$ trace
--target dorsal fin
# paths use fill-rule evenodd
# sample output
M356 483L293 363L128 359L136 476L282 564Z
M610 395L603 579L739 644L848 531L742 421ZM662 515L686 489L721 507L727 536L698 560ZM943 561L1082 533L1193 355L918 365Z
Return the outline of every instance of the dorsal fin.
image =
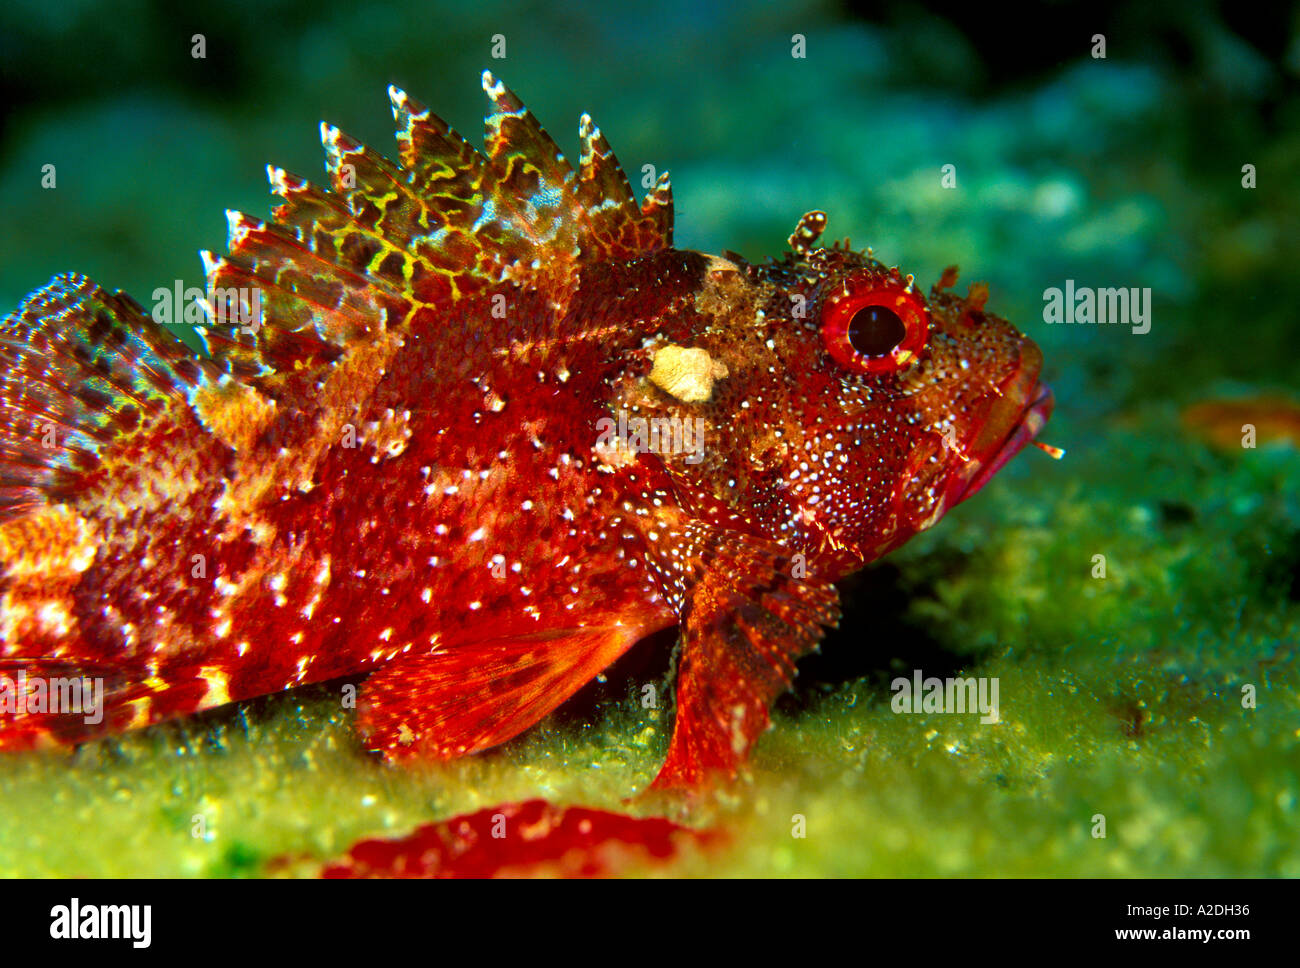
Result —
M196 357L183 343L148 316L134 300L122 293L109 293L80 274L64 274L31 294L0 325L0 520L6 520L53 499L64 498L100 464L100 454L109 443L133 431L172 402L185 404L190 390L202 376L217 378L221 373L210 363Z
M104 447L174 399L184 402L197 384L276 375L331 363L350 349L367 347L421 311L437 313L459 299L508 282L533 288L555 304L564 304L584 262L634 259L671 245L672 192L665 174L638 210L630 186L604 138L584 114L581 125L582 160L576 173L519 98L485 71L482 80L491 102L484 153L475 150L443 121L396 89L390 89L402 164L394 164L329 125L321 125L331 189L324 189L275 167L267 168L272 190L282 199L270 223L229 211L229 256L203 255L212 323L201 332L212 359L199 359L126 295L109 293L78 274L63 275L25 299L0 330L0 520L50 499L66 498L99 464Z
M482 82L494 109L487 119L484 152L477 151L443 121L397 88L389 90L398 131L400 166L392 163L331 125L321 124L329 190L274 167L268 169L272 190L283 199L270 223L230 212L229 257L204 256L210 292L259 289L264 332L229 324L216 326L208 348L239 376L281 372L334 359L351 343L372 339L403 322L422 307L438 308L506 281L536 289L562 303L583 263L609 259L630 260L672 245L671 185L665 173L638 209L626 177L601 133L584 114L580 128L582 155L576 173L519 98L486 71Z

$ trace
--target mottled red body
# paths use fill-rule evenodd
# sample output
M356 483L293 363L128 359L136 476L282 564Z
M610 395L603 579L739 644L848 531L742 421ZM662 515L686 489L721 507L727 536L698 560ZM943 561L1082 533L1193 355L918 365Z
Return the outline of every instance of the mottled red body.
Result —
M95 676L106 688L103 722L29 708L0 715L0 748L82 739L310 682L367 672L357 719L368 744L393 758L461 756L508 740L559 705L642 637L673 624L682 626L674 734L660 785L696 785L710 770L734 771L767 722L767 707L839 612L833 581L903 542L977 489L1042 426L1050 407L1035 346L985 309L982 289L963 300L936 286L928 300L900 273L848 248L814 248L825 216L805 215L783 261L760 265L673 249L671 195L665 177L640 208L601 134L583 118L583 157L576 173L510 91L484 75L494 106L484 155L400 92L392 92L402 154L400 167L323 125L333 193L271 168L272 188L284 199L270 224L232 213L230 255L206 256L210 306L244 313L206 331L211 356L193 357L129 298L68 275L30 297L0 330L5 427L0 442L0 664L29 676Z

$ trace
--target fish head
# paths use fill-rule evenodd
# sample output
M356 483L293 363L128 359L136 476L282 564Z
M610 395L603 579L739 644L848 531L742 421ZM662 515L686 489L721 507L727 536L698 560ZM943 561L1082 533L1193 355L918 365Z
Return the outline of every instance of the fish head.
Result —
M946 511L974 494L1038 433L1052 411L1052 393L1040 380L1043 356L1035 344L1008 321L985 309L986 289L976 285L965 299L949 291L957 272L950 268L927 297L908 276L848 247L812 248L818 213L809 213L791 238L792 250L784 260L755 266L734 255L709 258L692 308L695 322L680 343L702 354L693 371L706 381L708 396L701 400L701 386L653 378L660 400L642 400L640 409L703 418L700 454L665 458L680 490L704 515L732 522L822 559L841 575L877 558L938 521Z

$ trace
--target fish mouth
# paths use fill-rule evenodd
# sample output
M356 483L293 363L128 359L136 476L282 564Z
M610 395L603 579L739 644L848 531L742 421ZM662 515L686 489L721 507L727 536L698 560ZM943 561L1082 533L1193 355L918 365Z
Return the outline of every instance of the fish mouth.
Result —
M1054 407L1054 398L1051 388L1037 378L1037 367L1016 375L991 408L984 432L980 433L968 448L968 455L976 470L968 479L959 475L950 487L948 507L972 497L1012 458L1036 437L1048 420ZM997 428L1005 428L1000 434Z

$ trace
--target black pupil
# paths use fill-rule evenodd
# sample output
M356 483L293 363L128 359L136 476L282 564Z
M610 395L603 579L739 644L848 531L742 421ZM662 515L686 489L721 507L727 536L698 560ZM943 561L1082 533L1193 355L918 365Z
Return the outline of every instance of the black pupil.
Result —
M906 338L906 327L898 315L888 308L880 305L872 305L861 309L851 318L847 332L849 342L857 352L869 357L881 357L890 353Z

